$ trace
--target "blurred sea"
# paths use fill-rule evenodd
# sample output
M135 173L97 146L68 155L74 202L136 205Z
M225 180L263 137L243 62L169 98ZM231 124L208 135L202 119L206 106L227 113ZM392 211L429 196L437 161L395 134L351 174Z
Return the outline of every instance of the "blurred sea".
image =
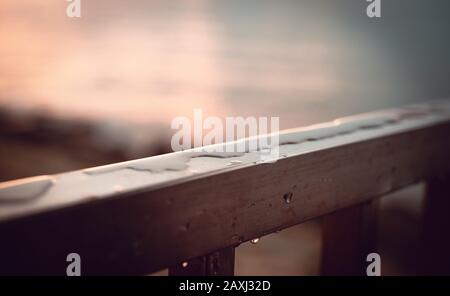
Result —
M19 109L43 110L51 114L68 118L88 118L128 121L147 124L159 123L169 130L171 119L177 115L192 116L192 108L202 108L206 116L280 116L281 129L333 119L340 116L448 96L450 92L450 35L448 31L450 24L450 2L443 0L428 1L414 0L382 1L382 18L370 20L365 13L367 2L360 0L280 1L254 0L200 1L82 0L82 18L70 20L65 13L68 2L63 0L2 0L0 4L0 104Z

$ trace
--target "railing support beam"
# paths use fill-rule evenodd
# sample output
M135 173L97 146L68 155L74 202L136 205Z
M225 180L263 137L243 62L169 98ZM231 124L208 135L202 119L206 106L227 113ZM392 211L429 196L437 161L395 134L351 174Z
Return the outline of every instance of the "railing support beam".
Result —
M367 265L366 258L369 253L375 252L376 234L376 216L378 204L376 200L359 205L350 207L330 214L323 217L322 236L322 250L321 275L365 275Z
M427 182L424 210L424 219L422 239L421 259L419 273L425 275L450 275L450 186L450 175L433 179Z
M235 249L234 247L229 247L224 249L211 253L207 255L195 258L179 264L173 267L169 268L169 275L172 276L230 276L234 275Z

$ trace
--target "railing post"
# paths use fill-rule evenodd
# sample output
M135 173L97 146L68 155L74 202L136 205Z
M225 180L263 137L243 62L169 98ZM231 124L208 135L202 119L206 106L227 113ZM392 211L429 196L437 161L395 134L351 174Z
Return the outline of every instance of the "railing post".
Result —
M429 180L426 185L426 192L424 208L424 217L422 239L421 257L419 269L419 274L426 275L450 275L450 185L450 175Z
M169 275L172 276L230 276L234 275L235 249L234 247L230 247L199 257L190 260L179 264L176 266L169 268Z
M376 217L378 205L378 201L374 200L360 205L354 206L335 212L323 217L322 236L321 275L366 275L366 268L369 263L365 260L369 253L375 252L376 236Z

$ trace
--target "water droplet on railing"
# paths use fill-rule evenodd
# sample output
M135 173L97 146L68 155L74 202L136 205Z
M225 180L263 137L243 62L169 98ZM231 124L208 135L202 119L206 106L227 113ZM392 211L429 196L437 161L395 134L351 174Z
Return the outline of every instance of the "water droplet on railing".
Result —
M226 164L229 165L236 165L244 163L240 160L233 160L228 163Z
M188 231L190 227L190 222L185 223L184 225L180 226L180 229L183 231Z
M252 244L257 244L259 242L260 238L255 238L250 241Z
M286 204L292 203L291 202L293 197L293 193L291 192L287 192L289 193L284 194L283 199L284 199Z
M0 184L0 203L17 203L33 201L37 198L42 196L54 185L55 181L54 177L50 176L37 176L39 177L34 177L12 181L5 182Z
M182 262L181 266L184 268L188 267L189 263L188 265L188 262Z

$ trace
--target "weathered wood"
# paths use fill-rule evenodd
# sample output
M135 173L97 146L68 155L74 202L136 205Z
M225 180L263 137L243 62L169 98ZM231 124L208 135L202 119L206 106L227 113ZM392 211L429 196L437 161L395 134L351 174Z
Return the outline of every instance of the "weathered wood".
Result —
M426 275L450 275L450 186L450 175L445 176L437 176L427 182L424 211L424 224L423 228L421 256L419 274Z
M212 253L189 260L178 264L170 268L169 269L169 275L172 276L230 276L234 275L235 251L235 247L229 247L224 249L216 251Z
M3 238L0 247L0 274L64 274L67 264L65 260L68 253L77 252L82 258L82 274L144 274L174 265L186 259L202 256L313 218L353 205L362 203L381 195L414 183L450 171L450 123L442 122L397 132L391 132L369 139L345 144L341 142L322 149L285 158L270 164L253 165L190 179L182 183L171 183L155 188L144 188L99 199L90 199L81 204L70 204L60 209L51 209L0 223L0 233Z
M347 208L327 215L322 218L322 239L321 275L366 275L366 268L368 264L366 261L367 255L376 251L376 218L378 206L377 200Z

